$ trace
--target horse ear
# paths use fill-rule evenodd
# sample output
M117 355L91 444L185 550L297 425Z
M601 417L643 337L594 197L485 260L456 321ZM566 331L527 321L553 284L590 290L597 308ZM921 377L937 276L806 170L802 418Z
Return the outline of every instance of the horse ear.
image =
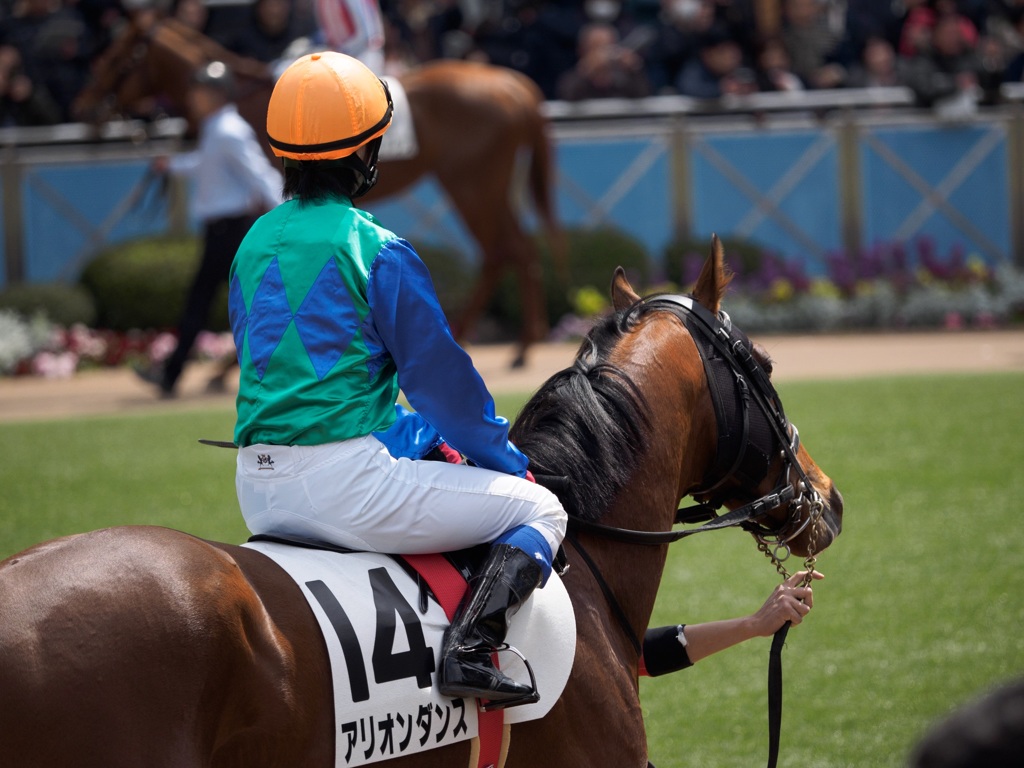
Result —
M614 309L620 311L630 307L640 299L626 278L624 269L619 265L614 272L611 288L611 293Z
M719 310L721 301L733 276L724 262L724 249L717 235L712 234L712 251L702 268L693 290L693 296L702 305L710 311L717 314Z

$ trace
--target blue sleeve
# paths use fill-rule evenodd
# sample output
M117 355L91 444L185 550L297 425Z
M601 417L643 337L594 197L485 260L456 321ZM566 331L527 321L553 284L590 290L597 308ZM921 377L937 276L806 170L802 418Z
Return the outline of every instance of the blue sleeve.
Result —
M396 421L387 430L373 433L375 437L387 448L391 456L398 458L421 459L442 442L442 438L435 428L418 413L409 411L401 405L396 403L395 407Z
M398 372L398 382L410 404L456 449L481 467L525 477L529 460L508 440L508 420L496 415L493 399L468 355L453 338L435 292L428 270L409 243L403 240L394 240L385 244L371 266L367 289L368 299L376 333L394 361Z

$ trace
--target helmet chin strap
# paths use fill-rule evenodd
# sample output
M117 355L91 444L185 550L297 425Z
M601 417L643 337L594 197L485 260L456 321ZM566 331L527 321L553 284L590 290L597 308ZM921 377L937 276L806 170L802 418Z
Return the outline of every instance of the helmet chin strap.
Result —
M358 198L369 192L374 186L378 179L378 172L377 163L382 137L379 137L366 144L368 156L365 162L356 153L346 158L346 164L363 177L360 185L351 195L352 199Z

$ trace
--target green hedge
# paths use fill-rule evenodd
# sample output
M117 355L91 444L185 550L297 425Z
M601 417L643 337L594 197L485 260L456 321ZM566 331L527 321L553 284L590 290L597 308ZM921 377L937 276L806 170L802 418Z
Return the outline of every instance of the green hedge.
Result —
M545 289L545 300L549 321L553 326L564 316L575 311L573 298L580 289L592 289L607 297L615 267L623 266L632 284L639 290L650 282L651 262L645 245L627 233L614 227L593 228L567 228L563 230L570 275L568 286L559 276L555 266L550 243L543 236L538 236L536 242L541 254ZM488 312L511 333L515 333L520 324L519 286L511 269L506 273Z
M50 322L65 328L78 324L90 326L96 321L97 311L92 295L81 286L58 283L44 283L40 284L21 284L10 286L0 294L0 309L11 309L27 319L42 314Z
M683 285L683 264L688 258L695 257L702 263L711 252L712 242L710 237L705 239L683 238L670 242L664 249L665 278L685 289L690 286ZM740 238L723 238L722 242L726 264L735 271L745 274L751 274L757 272L764 257L765 248L757 242Z
M124 331L135 329L163 329L176 327L183 310L185 299L200 258L199 241L194 237L179 237L165 236L121 243L102 252L86 266L80 282L93 296L97 310L97 324L101 327ZM212 309L208 327L219 331L228 329L227 289L224 285Z
M465 305L475 280L475 270L469 266L464 255L451 247L433 244L413 242L413 246L428 268L440 303L449 322L454 322L461 310Z

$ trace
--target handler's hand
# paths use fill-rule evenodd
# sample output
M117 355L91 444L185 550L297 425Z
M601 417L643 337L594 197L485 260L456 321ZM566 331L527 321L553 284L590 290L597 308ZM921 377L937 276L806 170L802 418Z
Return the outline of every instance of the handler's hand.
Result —
M776 588L761 608L750 617L754 630L758 636L771 636L789 620L794 626L800 624L813 606L813 593L811 587L800 586L807 574L805 570L792 575ZM816 581L825 578L823 574L814 570L811 575Z

